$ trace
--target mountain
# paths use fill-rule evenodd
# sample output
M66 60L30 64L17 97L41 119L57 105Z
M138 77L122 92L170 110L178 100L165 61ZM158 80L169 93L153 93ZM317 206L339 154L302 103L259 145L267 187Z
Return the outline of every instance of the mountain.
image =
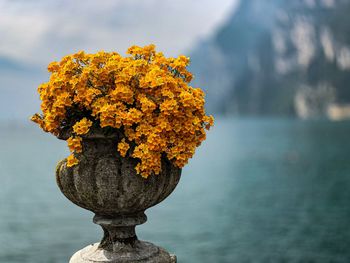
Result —
M204 88L207 93L208 112L241 115L284 115L297 116L305 118L328 116L330 107L350 104L350 90L347 86L350 81L350 28L346 25L350 24L350 0L243 0L236 10L211 38L199 43L192 53L192 64L191 68L196 77L194 84Z

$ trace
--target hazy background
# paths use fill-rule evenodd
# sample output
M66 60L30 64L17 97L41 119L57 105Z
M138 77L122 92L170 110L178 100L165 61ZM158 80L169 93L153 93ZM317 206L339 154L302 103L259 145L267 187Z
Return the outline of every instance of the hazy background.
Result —
M158 50L163 52L168 56L176 56L182 54L190 55L192 49L200 39L205 39L214 33L217 27L222 24L235 6L237 1L229 0L220 0L214 4L209 0L181 1L155 0L141 1L137 0L75 1L16 1L2 1L0 3L0 87L1 91L0 104L0 118L4 120L24 120L33 112L37 111L39 103L36 91L37 86L48 79L46 68L51 61L60 60L64 55L74 53L80 50L93 53L101 50L116 51L124 55L128 47L132 45L146 45L152 43L156 44Z
M0 262L63 263L77 250L100 239L102 234L99 228L91 222L92 214L70 203L59 191L54 179L54 169L57 161L69 155L66 143L44 133L27 119L41 108L36 86L48 80L47 64L65 55L79 51L96 52L100 50L115 51L123 54L130 45L156 44L158 50L169 56L184 54L191 57L191 71L196 75L192 84L206 90L207 112L216 116L216 124L185 169L179 185L173 194L161 204L147 211L149 222L137 228L140 239L149 240L177 254L180 262L198 263L227 262L350 262L350 143L349 139L350 129L350 0L212 0L170 1L166 0L40 1L0 0Z

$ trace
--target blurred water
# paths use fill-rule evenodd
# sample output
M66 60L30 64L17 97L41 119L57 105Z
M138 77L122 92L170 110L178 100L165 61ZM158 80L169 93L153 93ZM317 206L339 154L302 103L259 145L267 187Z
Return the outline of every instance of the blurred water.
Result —
M151 241L177 254L180 262L199 263L228 262L350 262L350 122L279 120L258 120L218 119L214 128L209 132L208 137L184 171L179 185L173 194L161 204L147 211L149 221L138 228L138 238ZM90 243L98 241L102 235L99 227L91 222L92 214L70 203L59 191L55 183L54 172L56 162L67 155L66 144L34 127L2 127L0 133L0 263L26 262L35 263L66 263L74 252Z

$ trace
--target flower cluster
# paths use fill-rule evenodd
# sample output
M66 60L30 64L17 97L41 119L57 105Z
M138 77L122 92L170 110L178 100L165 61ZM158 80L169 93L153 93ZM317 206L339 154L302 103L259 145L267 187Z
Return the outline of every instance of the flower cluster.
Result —
M140 159L135 170L144 177L148 177L151 173L158 174L161 170L161 159L163 155L181 169L193 155L197 146L206 138L205 129L209 129L213 124L213 117L205 115L204 104L204 92L199 88L194 88L189 85L193 75L187 70L190 58L183 56L175 58L167 58L160 52L156 52L154 44L145 47L131 46L127 52L130 56L124 57L114 52L99 52L95 54L87 54L82 51L72 55L65 56L61 61L49 64L48 69L51 74L49 81L39 86L38 91L42 102L41 106L42 114L35 114L32 118L44 131L49 132L57 136L64 127L72 128L72 136L67 141L72 154L68 159L68 166L73 166L78 163L77 154L82 152L82 136L88 133L92 125L97 125L102 128L107 127L120 131L123 136L115 149L122 155Z

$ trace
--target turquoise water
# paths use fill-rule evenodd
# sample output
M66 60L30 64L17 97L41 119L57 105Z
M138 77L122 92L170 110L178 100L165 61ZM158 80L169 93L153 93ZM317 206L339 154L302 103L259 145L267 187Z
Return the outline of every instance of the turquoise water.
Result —
M276 119L272 120L244 120L219 118L203 144L183 172L183 176L175 192L161 204L147 211L149 221L137 229L139 238L151 241L177 254L180 263L249 262L350 262L350 122L304 121ZM3 125L0 130L0 263L26 262L35 263L66 263L74 252L91 243L98 241L102 235L99 227L91 222L92 214L70 203L59 191L55 183L54 170L57 161L67 155L66 144L34 127L8 127Z

